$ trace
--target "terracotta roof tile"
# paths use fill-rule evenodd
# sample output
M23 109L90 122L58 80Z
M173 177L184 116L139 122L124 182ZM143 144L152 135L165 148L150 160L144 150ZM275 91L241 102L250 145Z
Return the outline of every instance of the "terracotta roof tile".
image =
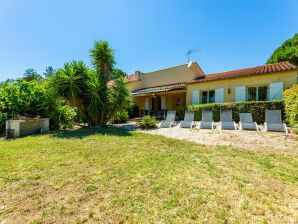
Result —
M259 66L249 68L234 70L223 72L211 74L204 76L202 76L196 79L189 82L189 84L194 83L204 82L217 80L226 79L232 78L249 76L263 74L277 72L285 71L290 70L297 69L297 66L294 65L287 61L283 62Z

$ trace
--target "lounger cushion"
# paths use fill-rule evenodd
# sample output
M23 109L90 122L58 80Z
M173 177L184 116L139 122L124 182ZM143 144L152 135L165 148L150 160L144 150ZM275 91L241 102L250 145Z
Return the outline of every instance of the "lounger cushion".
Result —
M270 131L277 131L282 132L286 131L284 125L282 124L268 124L267 122L267 130Z
M257 128L255 124L256 123L245 123L241 122L242 128L244 129L253 130L257 130Z
M180 127L183 128L192 128L193 123L194 119L194 112L192 111L185 111L185 114L184 119L181 123Z
M234 122L221 122L221 127L222 129L231 130L235 130Z
M162 123L160 127L161 128L170 128L173 123L173 121L166 121L162 122Z
M200 129L212 129L213 113L212 111L204 111L203 109L202 114L202 119L200 123Z
M205 122L201 121L200 124L200 129L212 129L212 122Z
M182 121L181 125L179 126L182 128L192 128L193 122L191 121Z

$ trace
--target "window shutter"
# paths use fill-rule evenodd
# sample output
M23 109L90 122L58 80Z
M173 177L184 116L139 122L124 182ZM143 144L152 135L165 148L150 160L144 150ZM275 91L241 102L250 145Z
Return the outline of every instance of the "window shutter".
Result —
M238 86L236 87L235 88L235 102L242 102L246 101L246 87L244 86Z
M165 99L165 95L162 95L161 98L161 108L162 110L166 109L166 107L165 102L166 104Z
M215 103L223 103L224 101L224 88L219 88L215 89Z
M145 108L143 109L148 110L149 110L149 97L146 97L145 100Z
M200 92L198 91L192 91L192 104L199 104L200 102Z
M282 99L283 91L283 82L279 82L275 83L270 83L269 98L269 100L280 100Z

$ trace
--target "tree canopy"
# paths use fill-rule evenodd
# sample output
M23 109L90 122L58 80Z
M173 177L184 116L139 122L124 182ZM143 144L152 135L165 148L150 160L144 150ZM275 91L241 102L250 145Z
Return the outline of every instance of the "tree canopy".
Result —
M269 64L275 63L283 61L288 61L296 65L298 65L298 33L296 33L293 37L285 41L281 46L276 49L272 55L267 61L266 63Z
M24 76L23 79L27 81L43 81L43 77L39 74L32 68L28 68L30 69L25 70L25 72L23 76Z

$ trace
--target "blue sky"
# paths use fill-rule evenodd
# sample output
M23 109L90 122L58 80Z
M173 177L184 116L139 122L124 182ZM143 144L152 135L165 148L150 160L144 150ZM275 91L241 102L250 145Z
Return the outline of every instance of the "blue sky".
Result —
M199 52L193 56L192 60L197 61L206 73L211 73L264 64L273 51L277 47L285 40L293 36L298 30L298 0L252 0L248 1L226 0L201 1L139 0L112 0L106 1L90 0L0 0L0 81L10 78L21 77L25 69L33 68L42 73L48 64L56 68L62 67L65 62L72 60L83 60L90 66L89 51L93 44L94 40L107 40L115 51L117 66L129 74L137 70L147 72L182 64L187 62L186 51L191 48L199 48Z

